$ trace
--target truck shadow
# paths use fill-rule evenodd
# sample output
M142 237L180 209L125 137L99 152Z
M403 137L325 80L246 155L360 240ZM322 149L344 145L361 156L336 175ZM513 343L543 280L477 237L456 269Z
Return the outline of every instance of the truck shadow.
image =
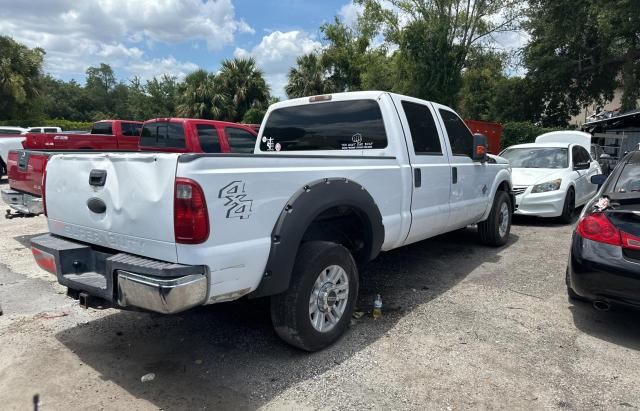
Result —
M634 350L640 350L640 327L637 326L640 319L640 311L622 307L614 307L609 311L599 311L593 308L592 304L587 302L574 302L570 308L575 326L581 331L593 337Z
M519 239L512 234L510 243L501 248L490 248L477 245L475 229L465 229L386 253L369 265L362 277L357 312L364 313L337 343L321 352L309 354L287 346L278 339L271 327L268 299L246 300L204 307L173 316L123 311L60 332L55 336L85 364L95 369L105 381L113 382L138 398L142 398L162 409L191 409L200 408L229 409L253 409L268 402L285 391L305 383L317 384L322 375L380 339L406 315L451 289L482 264L500 262L501 252ZM369 314L376 293L381 294L384 301L383 318L374 321ZM155 373L154 382L141 383L141 375Z

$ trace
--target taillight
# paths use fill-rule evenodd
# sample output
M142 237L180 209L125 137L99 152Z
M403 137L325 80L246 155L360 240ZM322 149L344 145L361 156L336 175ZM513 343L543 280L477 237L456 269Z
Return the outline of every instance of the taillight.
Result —
M175 242L185 244L198 244L208 240L210 228L209 225L208 212L205 197L202 189L199 184L192 180L184 178L177 178L175 183L174 202L174 224Z
M621 238L622 246L625 248L636 250L640 250L640 237L634 236L630 234L623 231L621 231Z
M44 215L47 216L46 197L46 181L47 173L45 168L43 175L41 189L43 208Z
M621 247L620 232L603 213L592 213L584 216L578 223L576 230L581 237L594 241L619 246Z
M53 274L57 274L56 262L54 256L48 253L42 251L35 248L32 248L31 250L37 264L41 268Z

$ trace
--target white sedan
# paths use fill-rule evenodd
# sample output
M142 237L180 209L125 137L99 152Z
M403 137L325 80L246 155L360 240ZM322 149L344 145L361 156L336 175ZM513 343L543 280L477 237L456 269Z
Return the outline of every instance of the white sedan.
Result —
M597 192L597 186L590 182L591 176L601 174L600 166L589 154L590 135L578 132L554 132L538 137L536 143L515 145L504 150L500 155L509 161L512 168L513 191L516 196L516 214L544 217L560 217L561 221L568 223L572 221L575 208L585 204ZM581 143L576 145L575 140Z

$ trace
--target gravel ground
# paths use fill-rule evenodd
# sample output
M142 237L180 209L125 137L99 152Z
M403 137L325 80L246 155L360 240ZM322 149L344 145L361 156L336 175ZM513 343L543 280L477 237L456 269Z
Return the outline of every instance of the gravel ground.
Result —
M497 250L477 245L475 229L469 228L381 255L364 273L359 308L369 313L376 292L384 297L383 318L374 321L369 314L356 321L340 342L320 353L306 354L282 344L272 331L266 301L243 301L202 308L174 316L107 310L84 310L64 295L65 290L35 265L27 248L29 237L47 231L45 218L0 220L0 303L5 313L0 318L0 408L22 410L31 408L34 394L39 394L41 410L73 409L422 409L640 409L640 332L638 312L619 310L599 313L586 304L567 302L564 279L571 228L535 219L517 219L508 245ZM154 372L155 380L142 383L141 376Z

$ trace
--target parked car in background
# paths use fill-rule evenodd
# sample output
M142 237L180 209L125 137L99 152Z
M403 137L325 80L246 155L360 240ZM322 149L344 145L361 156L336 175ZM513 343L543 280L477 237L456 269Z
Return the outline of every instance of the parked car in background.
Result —
M87 307L94 298L121 308L134 307L167 314L199 306L250 297L271 297L271 316L277 335L292 345L310 351L320 350L338 339L350 323L358 295L359 268L382 252L477 223L480 241L496 247L508 242L512 214L511 177L508 163L503 158L486 155L486 137L473 135L456 113L448 107L410 97L383 92L366 91L293 99L270 106L252 152L224 156L211 142L223 134L202 120L181 128L185 120L145 122L140 145L155 143L162 148L182 148L190 138L209 154L177 153L85 153L53 156L48 162L45 195L50 234L32 239L32 251L39 266L57 275L58 280Z
M28 128L28 133L61 133L63 132L61 128L59 127L32 127Z
M139 146L140 151L159 151L193 153L252 153L256 142L257 134L252 128L238 124L219 121L177 118L152 119L143 124ZM12 209L24 215L36 215L43 213L42 188L44 174L49 157L55 154L66 153L70 150L50 150L46 151L36 150L17 150L9 153L8 158L8 172L10 189L5 189L0 193L3 199ZM111 150L92 150L95 151L123 151L115 148Z
M256 142L257 133L252 127L240 124L221 121L179 118L160 118L148 120L144 123L140 143L140 149L144 151L159 151L189 153L253 153Z
M22 148L25 137L24 135L4 135L0 140L0 179L7 175L7 168L9 152L13 150L17 150Z
M562 131L547 133L537 138L535 143L515 145L504 150L500 155L508 160L512 168L514 191L516 198L516 214L544 217L558 217L565 223L571 223L576 208L586 203L596 193L596 187L590 183L591 176L602 173L599 164L589 155L590 143L590 135L586 133Z
M20 127L0 126L0 137L5 136L17 136L25 134L28 132L28 129Z
M608 309L611 304L623 304L640 308L640 152L635 151L626 155L607 178L603 175L596 175L591 179L594 184L603 184L597 194L585 207L574 231L566 279L569 298L591 301L597 309Z
M49 132L43 133L39 132L27 134L26 139L23 145L25 149L64 150L137 150L141 130L143 122L122 120L103 120L95 123L89 133L84 133L74 134L57 132Z

